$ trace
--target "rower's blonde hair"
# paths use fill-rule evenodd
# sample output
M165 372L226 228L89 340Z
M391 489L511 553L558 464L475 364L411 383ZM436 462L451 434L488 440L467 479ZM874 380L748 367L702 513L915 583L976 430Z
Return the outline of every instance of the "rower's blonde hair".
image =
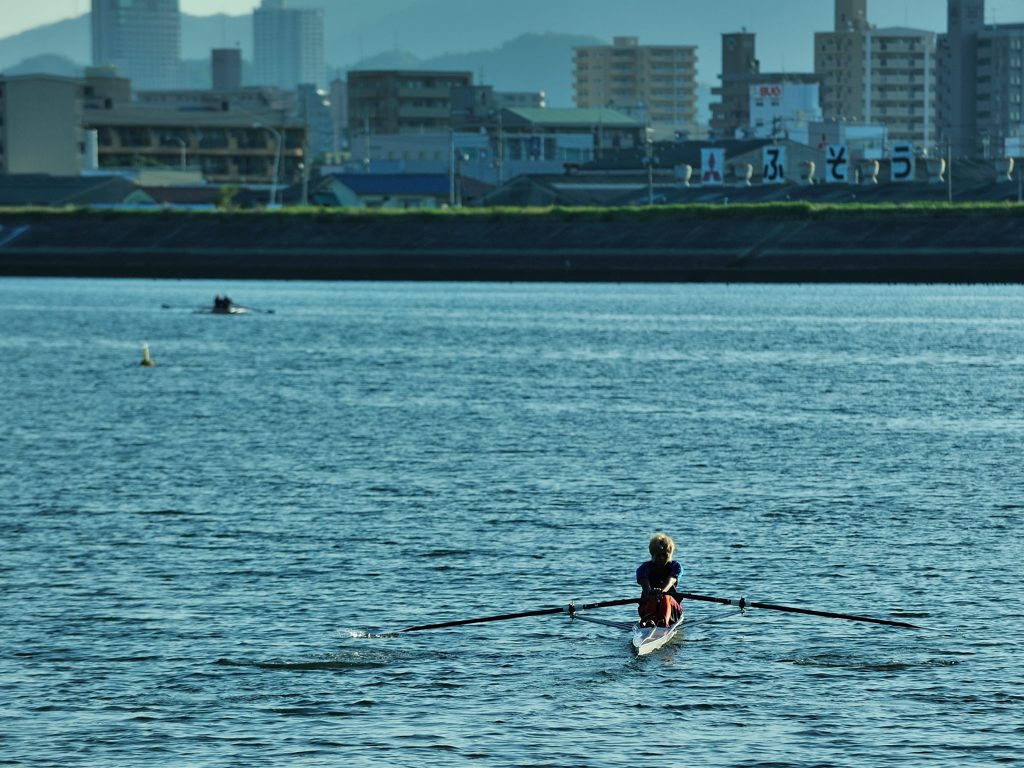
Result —
M651 537L649 544L649 550L652 556L664 551L668 553L670 557L674 551L675 545L671 537L664 533L658 532Z

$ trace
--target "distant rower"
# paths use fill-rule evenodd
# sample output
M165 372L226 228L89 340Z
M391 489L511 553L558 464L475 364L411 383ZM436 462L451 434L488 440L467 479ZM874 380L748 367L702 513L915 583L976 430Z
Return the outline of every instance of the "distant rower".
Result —
M218 313L230 313L234 307L234 303L227 295L223 296L217 295L214 300L213 308L213 312Z

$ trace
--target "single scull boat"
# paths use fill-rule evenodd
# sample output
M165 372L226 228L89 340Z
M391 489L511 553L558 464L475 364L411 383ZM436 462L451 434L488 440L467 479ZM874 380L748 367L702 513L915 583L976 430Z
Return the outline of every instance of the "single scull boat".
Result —
M697 619L686 620L682 617L673 625L666 627L643 627L637 622L612 621L591 616L571 608L568 612L571 618L600 625L612 627L631 632L631 647L638 656L647 655L663 647L673 640L677 635L688 627L720 620L740 614L742 610L736 610Z
M637 622L613 621L585 615L588 610L618 606L635 605L640 601L636 598L604 601L577 606L573 602L565 607L551 607L498 615L453 620L404 628L399 630L361 632L354 636L369 638L397 637L401 634L534 617L567 614L570 618L613 627L632 633L631 645L639 655L646 655L666 645L682 630L700 624L708 623L744 613L750 608L868 623L885 626L918 629L922 627L904 621L878 618L767 603L746 601L746 598L732 599L688 593L678 593L680 598L729 606L734 610L693 620L681 621L670 627L641 628Z

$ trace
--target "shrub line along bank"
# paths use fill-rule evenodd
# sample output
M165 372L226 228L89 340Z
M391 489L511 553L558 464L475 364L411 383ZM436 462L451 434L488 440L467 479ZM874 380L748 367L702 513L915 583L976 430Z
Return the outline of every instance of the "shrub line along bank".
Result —
M1024 282L1024 206L1016 204L817 205L804 203L636 208L468 209L445 211L337 211L312 208L229 212L0 209L0 275L296 279L566 280L652 281L804 281Z

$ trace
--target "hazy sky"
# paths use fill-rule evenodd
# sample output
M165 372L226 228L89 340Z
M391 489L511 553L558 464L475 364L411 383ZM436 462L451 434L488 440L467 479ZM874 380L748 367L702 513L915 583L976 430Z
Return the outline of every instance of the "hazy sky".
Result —
M86 13L91 8L91 0L31 0L27 3L20 0L0 0L0 38L7 37L33 27ZM247 13L259 5L260 0L181 0L180 4L182 11L194 15L211 15L222 13L237 15Z
M91 8L91 0L0 0L0 38L7 37L37 26L86 13ZM260 4L261 0L180 0L181 10L192 15L211 15L222 13L237 15L248 13ZM904 8L911 3L906 0L872 0L870 16L873 21L881 26L904 23ZM1024 0L987 0L989 22L1024 22ZM939 12L935 19L944 21L945 0L931 0ZM324 6L344 2L374 2L374 0L323 0ZM538 19L538 31L543 31L543 19ZM784 9L785 0L775 0ZM831 0L820 0L824 4L831 6ZM474 0L480 4L495 0ZM945 31L932 24L936 31Z

